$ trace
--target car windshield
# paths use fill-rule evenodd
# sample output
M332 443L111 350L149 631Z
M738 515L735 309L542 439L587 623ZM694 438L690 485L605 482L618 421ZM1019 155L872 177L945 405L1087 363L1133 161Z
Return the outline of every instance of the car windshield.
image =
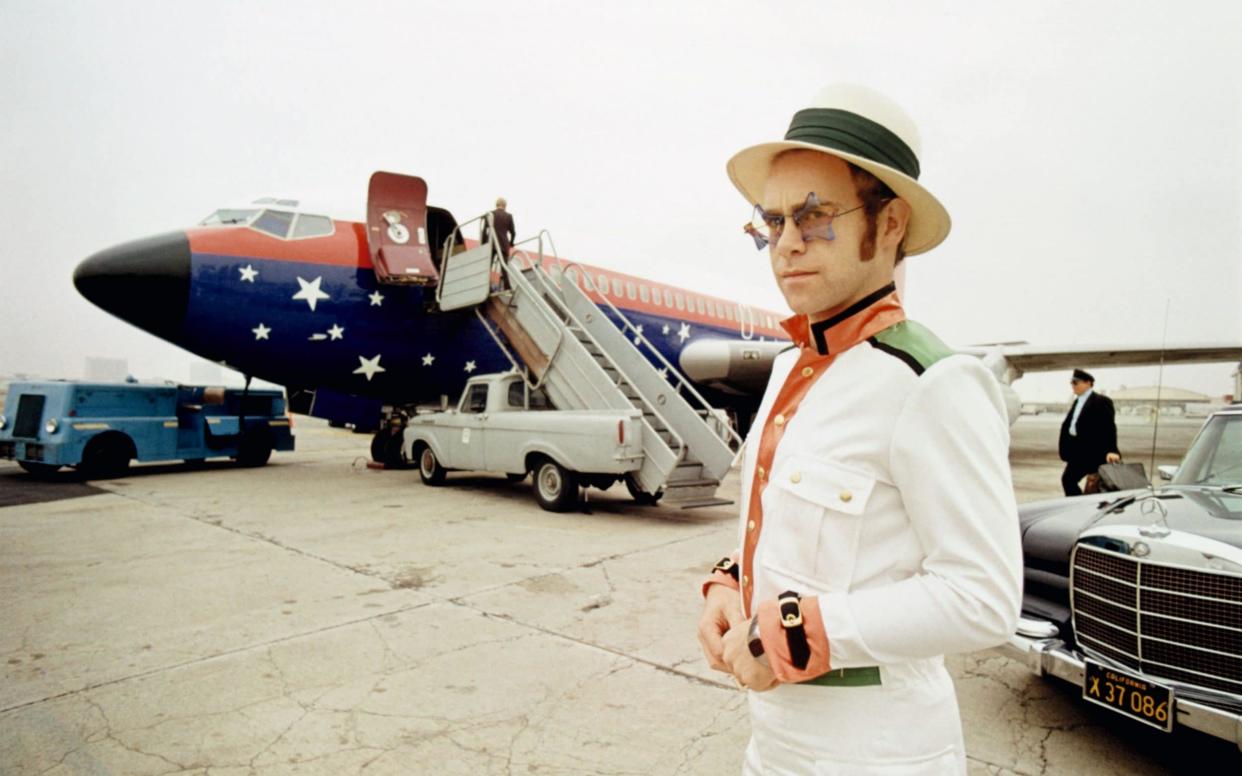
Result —
M1233 485L1242 485L1242 414L1232 415L1218 415L1210 419L1197 435L1176 475L1171 482L1175 485L1204 485L1216 487L1225 487Z
M245 209L227 208L217 210L199 223L203 226L220 225L241 225L248 224L260 211L256 209Z

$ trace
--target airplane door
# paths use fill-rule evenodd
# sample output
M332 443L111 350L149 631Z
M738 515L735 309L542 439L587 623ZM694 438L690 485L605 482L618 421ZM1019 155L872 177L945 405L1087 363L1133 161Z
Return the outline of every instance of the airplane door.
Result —
M368 248L378 282L394 284L436 284L439 274L434 266L426 225L426 209L427 183L421 178L380 171L371 175L368 192L367 221Z
M755 318L753 310L747 305L738 305L738 314L737 318L739 325L739 333L744 340L749 340L753 338L754 334L754 330Z

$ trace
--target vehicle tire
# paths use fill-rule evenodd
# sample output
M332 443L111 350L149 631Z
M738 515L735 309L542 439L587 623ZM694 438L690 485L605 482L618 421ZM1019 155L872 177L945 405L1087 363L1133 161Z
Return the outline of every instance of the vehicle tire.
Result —
M573 507L578 502L578 477L576 473L567 469L554 461L544 458L535 465L533 472L533 488L535 499L543 509L555 512L563 512Z
M129 438L120 432L102 434L91 439L83 450L82 459L78 466L79 471L88 479L109 479L123 476L128 469L133 455L133 445Z
M651 506L657 504L664 494L663 488L655 494L650 494L645 492L640 489L632 474L627 474L625 478L625 484L628 491L635 502L640 505Z
M441 486L445 480L445 470L438 460L430 447L426 443L420 442L415 444L413 458L417 463L421 480L427 486Z
M256 467L265 465L270 458L273 447L271 433L265 429L253 429L245 433L239 443L235 460L240 467Z
M36 478L49 478L61 469L60 465L26 461L18 461L18 465L29 474Z
M509 483L518 483L524 481L529 472L523 472L521 473L506 473L506 478Z

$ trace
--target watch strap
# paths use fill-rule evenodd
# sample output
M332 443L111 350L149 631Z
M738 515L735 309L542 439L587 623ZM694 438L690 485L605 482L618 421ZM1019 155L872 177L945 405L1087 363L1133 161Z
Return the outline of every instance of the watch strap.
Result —
M808 641L801 609L801 597L796 591L787 591L778 596L778 608L781 625L785 634L792 665L798 670L804 670L809 663L811 655L811 649Z

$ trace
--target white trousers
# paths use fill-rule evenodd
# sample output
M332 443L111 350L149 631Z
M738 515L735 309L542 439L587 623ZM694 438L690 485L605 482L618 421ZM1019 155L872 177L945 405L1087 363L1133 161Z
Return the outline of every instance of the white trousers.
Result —
M898 666L881 666L881 685L858 687L826 687L811 685L783 685L769 692L748 692L753 734L746 750L742 773L746 776L958 776L967 773L959 710L952 681L939 659Z

